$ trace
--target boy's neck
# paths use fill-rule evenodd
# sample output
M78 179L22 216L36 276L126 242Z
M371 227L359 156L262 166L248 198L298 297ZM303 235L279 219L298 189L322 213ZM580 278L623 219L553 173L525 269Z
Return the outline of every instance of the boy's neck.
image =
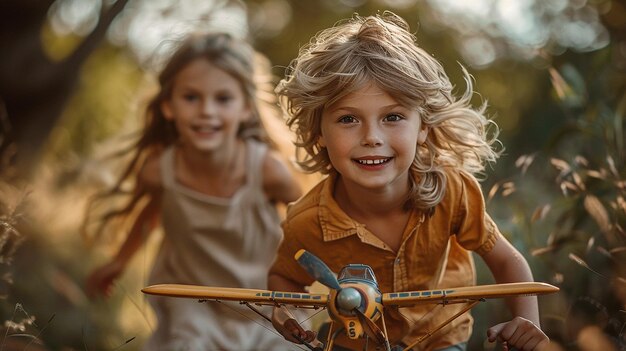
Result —
M412 213L406 209L406 192L402 192L387 190L374 191L376 190L359 188L358 190L353 187L348 186L338 177L335 186L334 193L334 197L338 205L349 216L358 223L362 224L374 235L391 248L394 252L398 251L401 245L406 226Z
M372 189L358 188L345 183L339 174L338 175L333 193L334 198L338 204L349 216L353 217L372 216L370 215L381 216L390 215L394 213L406 212L406 210L407 192L400 192L383 189Z

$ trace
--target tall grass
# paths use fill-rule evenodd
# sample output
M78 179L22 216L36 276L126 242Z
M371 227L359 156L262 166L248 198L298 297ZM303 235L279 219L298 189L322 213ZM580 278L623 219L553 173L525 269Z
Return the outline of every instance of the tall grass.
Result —
M529 258L537 280L545 280L562 287L558 296L540 298L544 326L556 345L566 350L626 350L626 154L624 134L624 116L626 109L626 93L624 81L619 82L621 75L614 72L611 62L601 61L583 76L572 62L548 70L553 90L553 101L564 115L565 122L544 145L538 145L536 152L520 156L516 161L516 174L495 184L487 193L487 200L509 208L509 212L503 214L513 219L513 225L507 229L513 233L512 240Z

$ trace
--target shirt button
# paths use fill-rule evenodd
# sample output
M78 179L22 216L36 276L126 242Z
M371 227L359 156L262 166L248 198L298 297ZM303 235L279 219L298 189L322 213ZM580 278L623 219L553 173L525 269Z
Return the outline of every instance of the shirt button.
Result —
M395 260L395 264L400 264L400 258L396 258Z

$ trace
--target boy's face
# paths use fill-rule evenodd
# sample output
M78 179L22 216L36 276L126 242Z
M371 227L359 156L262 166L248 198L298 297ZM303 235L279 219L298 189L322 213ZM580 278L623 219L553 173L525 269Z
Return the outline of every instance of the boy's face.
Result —
M408 171L415 157L421 124L419 112L404 107L387 93L374 84L370 83L341 99L324 111L322 115L320 145L326 147L333 168L341 174L342 180L346 185L373 190L396 190L402 193L408 189Z
M170 98L162 103L161 107L165 117L175 123L179 136L179 141L185 146L204 152L212 152L232 143L236 138L240 123L248 119L251 114L245 95L240 83L230 74L214 65L204 58L198 58L186 65L175 77Z

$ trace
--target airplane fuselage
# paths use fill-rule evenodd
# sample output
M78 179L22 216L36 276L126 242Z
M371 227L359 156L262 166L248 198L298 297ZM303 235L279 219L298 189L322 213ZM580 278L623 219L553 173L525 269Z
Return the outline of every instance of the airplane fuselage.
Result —
M328 309L329 316L336 322L343 326L348 337L352 339L356 339L363 336L364 330L361 322L354 309L357 309L374 322L381 316L383 310L382 299L382 295L379 289L374 275L370 267L366 265L348 265L340 272L338 281L341 288L340 290L331 290L329 298Z

